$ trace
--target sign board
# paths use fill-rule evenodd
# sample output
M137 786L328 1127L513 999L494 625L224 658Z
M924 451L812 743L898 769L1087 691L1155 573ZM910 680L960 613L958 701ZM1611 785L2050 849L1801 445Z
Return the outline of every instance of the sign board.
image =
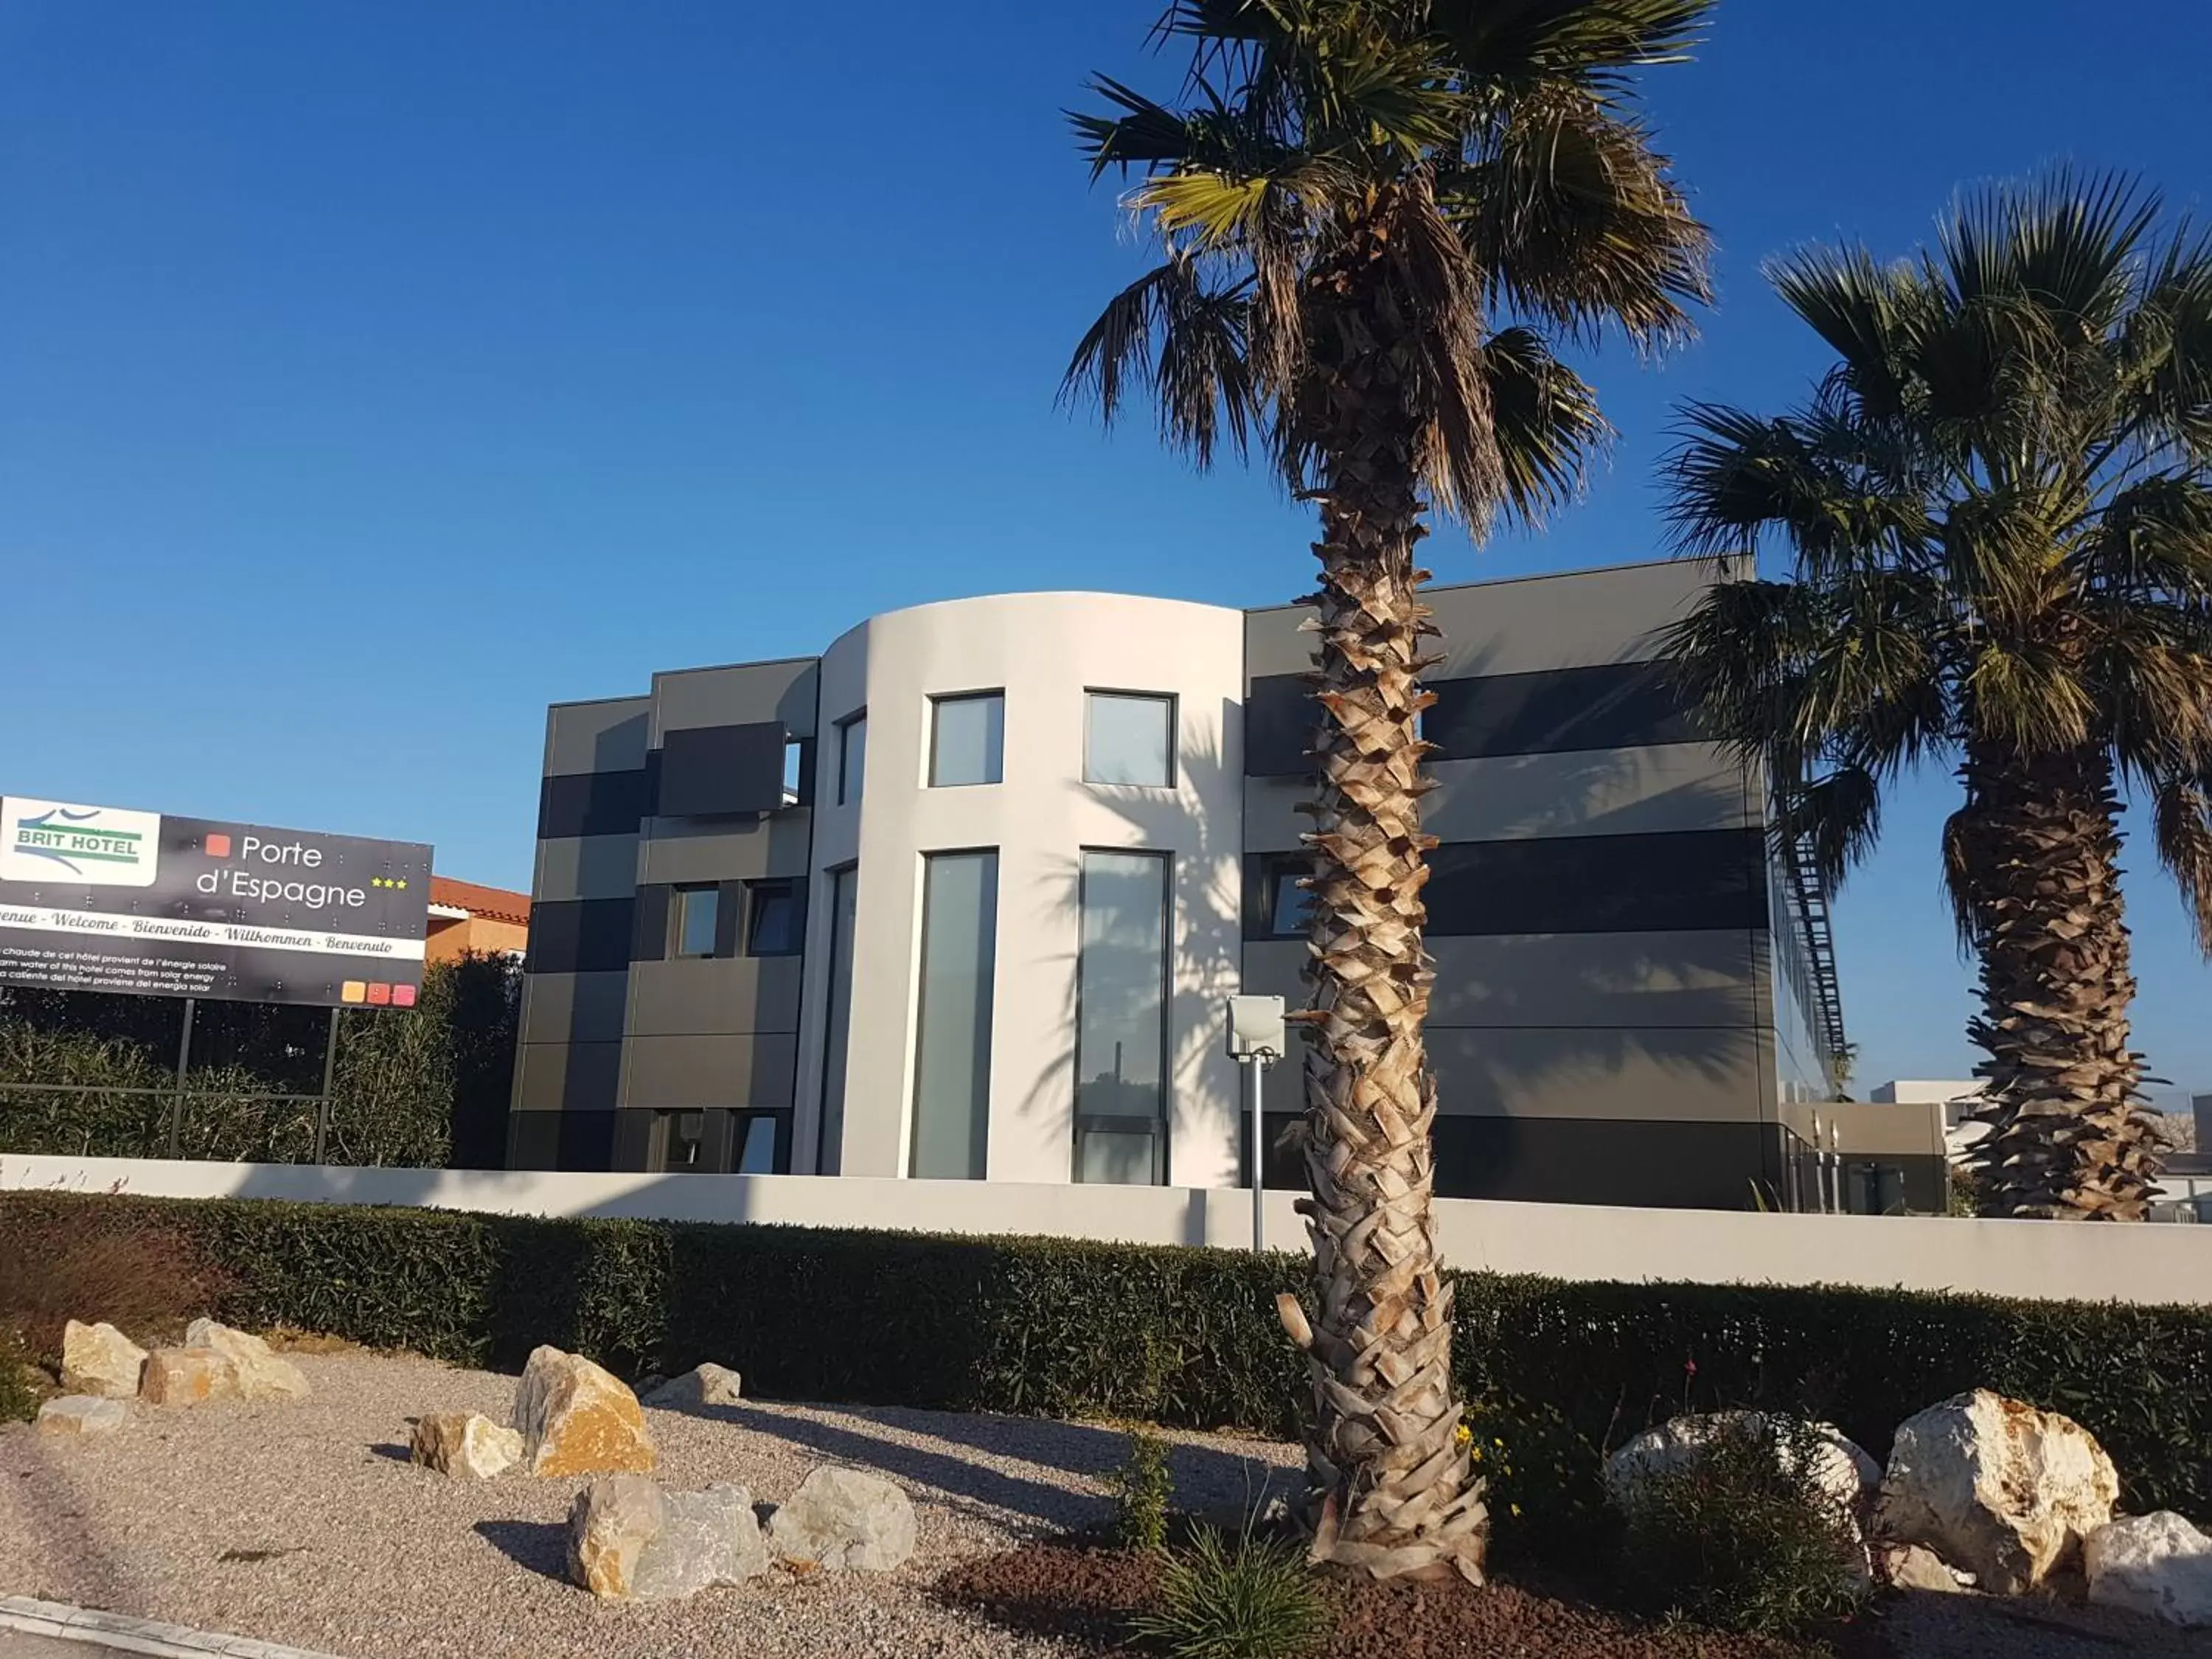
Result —
M0 986L331 1006L415 1006L422 981L433 851L428 845L369 840L21 797L0 797Z

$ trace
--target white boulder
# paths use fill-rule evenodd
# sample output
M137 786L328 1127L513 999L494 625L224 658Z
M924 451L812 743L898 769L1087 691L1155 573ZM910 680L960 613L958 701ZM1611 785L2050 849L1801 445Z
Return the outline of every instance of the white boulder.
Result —
M1917 1545L1887 1546L1880 1553L1881 1577L1895 1589L1939 1593L1955 1593L1972 1588L1971 1579L1956 1572L1926 1547Z
M1996 1595L2020 1595L2034 1589L2076 1554L2085 1536L2110 1522L2118 1491L2118 1473L2094 1437L2070 1419L1984 1390L1974 1390L1925 1410L1899 1426L1877 1504L1875 1530L1888 1542L1925 1545L1947 1562L1972 1573L1981 1589Z
M126 1400L137 1395L148 1352L131 1341L113 1325L103 1322L88 1325L72 1319L64 1325L62 1385L71 1395Z
M736 1405L741 1401L741 1376L738 1371L708 1362L659 1385L643 1395L641 1403L652 1407L681 1410L717 1406Z
M1801 1427L1806 1433L1811 1485L1854 1522L1881 1479L1881 1470L1871 1457L1833 1425L1751 1411L1729 1411L1713 1413L1680 1415L1627 1441L1607 1459L1603 1473L1607 1490L1617 1504L1632 1504L1642 1484L1654 1476L1688 1467L1701 1460L1715 1441L1735 1433L1769 1437L1784 1468L1793 1468L1799 1452L1792 1431Z
M88 1437L111 1432L125 1424L129 1410L123 1400L90 1395L68 1395L50 1400L40 1405L35 1424L40 1431Z
M911 1502L901 1488L885 1479L858 1470L824 1465L810 1472L791 1499L774 1510L768 1527L769 1548L780 1559L811 1563L830 1570L894 1571L912 1557L915 1545L915 1518Z
M2182 1626L2212 1627L2212 1540L2178 1514L2164 1511L2113 1522L2088 1534L2083 1547L2089 1601L2139 1613Z
M310 1396L309 1383L296 1365L276 1354L262 1339L201 1316L188 1326L185 1345L188 1348L212 1350L230 1358L236 1370L236 1396L247 1400L301 1400Z
M643 1475L623 1474L595 1481L576 1497L570 1516L569 1565L575 1581L603 1599L653 1601L678 1599L717 1584L735 1584L767 1571L769 1562L748 1489L724 1483L696 1492L667 1493Z

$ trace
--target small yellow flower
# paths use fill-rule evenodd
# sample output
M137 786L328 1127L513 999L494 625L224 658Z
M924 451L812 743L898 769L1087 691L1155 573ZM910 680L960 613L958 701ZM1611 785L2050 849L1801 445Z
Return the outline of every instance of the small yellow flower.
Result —
M1509 1505L1510 1515L1515 1517L1519 1517L1522 1513L1521 1506L1516 1504L1512 1504Z
M1474 1437L1472 1429L1468 1424L1461 1423L1455 1431L1455 1437L1459 1445L1465 1446L1471 1443Z

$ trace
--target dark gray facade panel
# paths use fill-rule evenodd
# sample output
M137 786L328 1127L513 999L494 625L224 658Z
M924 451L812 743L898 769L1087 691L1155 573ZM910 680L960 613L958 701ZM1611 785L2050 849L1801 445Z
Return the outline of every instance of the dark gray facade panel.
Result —
M1685 559L1492 582L1431 586L1422 595L1443 635L1434 647L1446 660L1431 672L1431 679L1457 679L1650 659L1658 654L1658 630L1689 611L1721 568L1718 561ZM1245 672L1254 678L1303 672L1310 669L1315 636L1298 631L1298 623L1314 613L1301 607L1284 606L1247 612Z
M648 696L552 705L549 710L544 775L551 776L605 771L635 770L644 766L649 743L651 700Z
M1427 1031L1427 1054L1437 1084L1440 1116L1574 1117L1620 1121L1766 1121L1772 1118L1755 1030L1747 1028L1446 1028ZM1267 1110L1298 1110L1302 1088L1297 1063L1272 1067L1262 1082Z
M669 732L680 729L773 720L781 722L794 737L811 738L816 734L819 659L810 658L658 673L653 678L653 747L662 747Z
M780 877L805 878L811 871L811 813L801 808L758 818L713 821L656 819L647 826L650 834L642 848L638 880L644 884L690 884Z
M619 1041L623 1034L629 977L623 971L604 971L583 974L537 973L526 977L520 1040L526 1044Z
M1690 742L1702 736L1671 676L1660 663L1607 665L1426 682L1437 699L1424 717L1423 734L1438 747L1437 760L1551 753Z
M625 969L631 959L634 901L626 898L535 902L532 907L525 967L529 974L587 973Z
M1755 1182L1772 1192L1780 1162L1777 1133L1770 1126L1726 1121L1628 1122L1599 1119L1440 1118L1434 1133L1436 1194L1443 1198L1489 1199L1613 1206L1737 1210L1750 1207ZM1268 1187L1297 1191L1306 1185L1303 1162L1281 1139L1293 1120L1290 1115L1272 1113L1267 1117Z
M639 839L635 834L560 837L538 842L532 901L538 902L576 899L621 898L630 895L637 884Z
M518 1112L612 1109L617 1101L623 1044L619 1041L521 1045L518 1050L518 1079L514 1105Z
M803 957L790 957L683 959L635 963L631 973L630 1035L636 1037L772 1034L794 1035L799 1031Z
M1662 746L1431 763L1428 770L1436 787L1422 799L1423 828L1450 842L1582 836L1639 835L1751 827L1743 774L1725 751L1704 743ZM1252 851L1296 851L1314 822L1300 807L1312 798L1312 785L1306 779L1253 778L1245 780L1244 847Z
M1755 933L1692 930L1677 933L1450 937L1427 942L1437 971L1430 1014L1431 1029L1538 1027L1652 1028L1750 1027L1759 1024ZM1248 994L1281 994L1295 1008L1307 994L1300 975L1308 954L1303 940L1251 942L1244 946L1243 988Z
M626 1042L625 1079L621 1103L626 1106L663 1109L720 1107L785 1108L793 1104L797 1052L795 1035L630 1036Z
M642 819L653 814L655 793L654 768L649 765L635 769L546 777L542 782L537 836L541 841L566 837L635 835Z
M786 730L780 720L676 728L664 736L656 807L659 816L690 817L774 812L783 809Z
M1765 926L1766 904L1761 830L1728 830L1631 836L1583 836L1445 843L1430 853L1431 878L1425 890L1429 937L1507 934L1674 932L1713 929L1753 930ZM1247 940L1268 937L1269 877L1284 854L1254 854L1245 859L1243 919Z

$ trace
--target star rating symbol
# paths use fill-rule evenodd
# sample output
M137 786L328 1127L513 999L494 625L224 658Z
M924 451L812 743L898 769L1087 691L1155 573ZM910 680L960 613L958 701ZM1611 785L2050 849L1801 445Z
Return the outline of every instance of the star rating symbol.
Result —
M372 878L372 887L396 890L404 890L408 885L407 879L382 877Z

